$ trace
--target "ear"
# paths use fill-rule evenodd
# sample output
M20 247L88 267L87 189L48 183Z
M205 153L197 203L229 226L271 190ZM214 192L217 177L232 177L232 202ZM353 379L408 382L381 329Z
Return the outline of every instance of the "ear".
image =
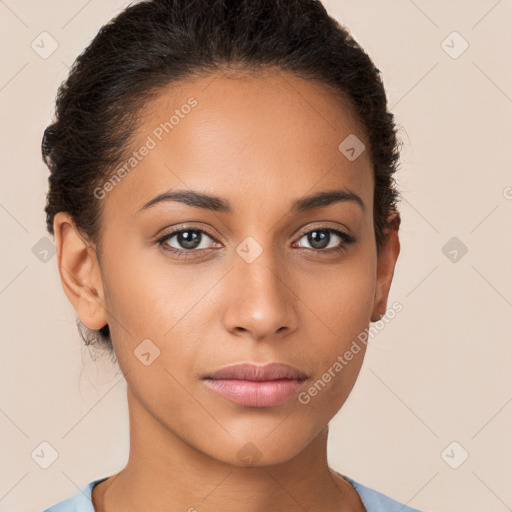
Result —
M55 215L53 227L56 239L56 243L59 273L64 291L76 311L83 324L90 329L99 330L107 324L107 319L102 279L95 249L86 243L77 229L71 216L65 212L60 212Z
M400 244L398 234L399 226L401 221L399 212L393 211L387 216L385 233L386 237L381 249L377 263L377 280L375 297L373 310L370 318L371 322L376 322L385 314L387 307L387 302L396 263L400 250Z

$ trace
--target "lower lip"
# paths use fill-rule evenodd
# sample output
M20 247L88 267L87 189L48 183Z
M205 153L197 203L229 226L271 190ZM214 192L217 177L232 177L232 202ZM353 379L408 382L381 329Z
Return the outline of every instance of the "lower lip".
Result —
M266 381L253 381L233 379L206 379L207 385L215 391L233 402L244 406L259 407L269 407L281 404L296 396L299 389L305 380L285 379Z

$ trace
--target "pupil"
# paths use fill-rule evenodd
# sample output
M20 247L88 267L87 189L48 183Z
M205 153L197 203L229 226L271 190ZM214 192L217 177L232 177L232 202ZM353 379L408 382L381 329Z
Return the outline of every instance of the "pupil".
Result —
M325 231L312 231L308 236L309 242L313 247L319 249L324 248L328 245L330 234Z
M192 249L198 246L200 242L200 234L196 231L184 231L178 234L178 240L182 247L189 249Z

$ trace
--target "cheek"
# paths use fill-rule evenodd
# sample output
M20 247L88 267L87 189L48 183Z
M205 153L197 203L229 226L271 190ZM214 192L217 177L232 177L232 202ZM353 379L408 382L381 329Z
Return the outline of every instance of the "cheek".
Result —
M338 410L346 399L354 385L362 365L366 348L366 338L373 306L376 282L375 259L370 250L364 249L356 254L342 266L321 289L317 287L315 292L310 298L318 315L322 328L319 332L314 354L316 375L311 387L306 392L305 401L310 400L312 408L319 414L321 409L328 416Z
M140 246L135 246L131 249L127 248L122 257L116 258L111 255L106 259L104 280L107 311L112 321L112 329L122 338L142 339L149 338L164 340L173 334L174 330L180 330L187 321L189 313L197 304L208 288L208 284L197 278L197 272L192 265L180 265L167 260L157 247L143 250Z
M115 258L111 255L106 259L104 285L109 324L116 356L123 373L128 372L127 380L140 397L146 397L149 402L162 402L164 394L155 390L167 389L166 407L172 405L177 411L179 399L187 401L179 384L190 385L191 371L197 358L198 345L204 342L204 318L208 318L211 298L208 292L220 277L209 271L199 273L192 265L178 265L167 261L165 255L159 254L157 249L144 252L139 248L125 251L121 258Z
M346 340L358 335L361 330L366 328L369 324L375 296L376 286L376 258L373 254L371 249L362 244L356 249L349 256L333 269L324 270L322 274L311 276L305 288L309 300L314 306L320 320L329 328L329 332L339 339Z
M131 391L146 410L169 420L168 411L172 411L175 426L182 423L184 430L191 415L201 414L195 409L188 390L190 386L190 369L193 364L199 336L195 331L198 327L195 305L204 293L204 289L183 266L174 268L162 259L150 261L148 257L133 257L128 250L121 260L109 259L110 265L105 270L105 292L109 322L116 358Z

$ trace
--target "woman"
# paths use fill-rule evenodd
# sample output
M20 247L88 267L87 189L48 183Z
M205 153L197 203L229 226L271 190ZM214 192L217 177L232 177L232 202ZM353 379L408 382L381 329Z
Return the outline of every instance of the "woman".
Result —
M130 455L126 467L117 474L93 482L47 511L259 511L414 511L387 496L331 469L326 461L328 425L350 394L364 359L366 328L386 315L388 295L399 250L397 192L393 178L399 156L396 132L378 69L351 36L314 0L151 0L130 6L104 27L78 59L58 94L55 120L44 132L42 155L51 172L46 210L48 231L55 236L62 287L77 312L86 342L106 347L126 377L130 425Z

